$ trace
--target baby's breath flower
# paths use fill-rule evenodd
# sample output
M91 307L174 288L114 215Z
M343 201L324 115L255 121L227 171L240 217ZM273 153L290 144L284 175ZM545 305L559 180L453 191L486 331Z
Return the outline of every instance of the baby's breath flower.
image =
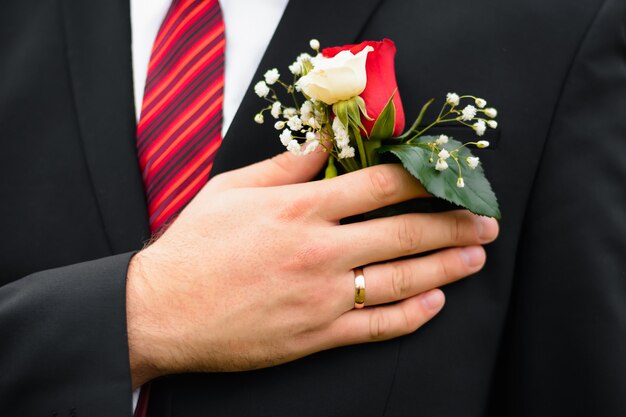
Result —
M291 141L293 140L292 133L289 129L284 129L280 135L279 137L281 142L283 145L284 146L288 146Z
M461 177L459 177L456 184L458 188L464 188L465 186L464 179Z
M262 98L266 97L269 93L270 89L264 81L260 81L254 86L254 90L257 95Z
M450 156L449 152L445 149L442 149L438 154L439 159L443 161L444 161L450 157Z
M443 171L447 169L448 167L448 165L446 161L442 159L438 159L437 163L436 164L435 169L439 171Z
M458 106L460 102L460 98L458 94L454 93L448 93L446 97L446 103L452 106Z
M487 105L487 101L481 98L476 98L475 101L475 103L477 107L482 109L483 108Z
M471 169L475 169L478 166L479 162L479 157L468 157L467 156L466 161L468 165Z
M302 120L297 116L292 116L294 117L290 117L287 123L288 127L292 130L294 131L298 131L302 129Z
M494 120L491 120L487 121L487 123L490 128L495 129L498 127L498 122Z
M448 143L449 139L449 137L445 135L440 135L436 141L435 142L436 145L441 146Z
M307 141L311 141L315 140L317 136L315 132L310 131L306 133L306 139Z
M279 118L281 114L282 106L280 102L279 101L275 101L277 102L274 102L271 108L271 115L276 119L278 119Z
M319 145L319 141L317 140L313 140L315 141L310 142L306 145L304 150L302 153L303 155L307 155L313 152L317 149Z
M290 108L285 108L283 111L283 117L288 118L289 118L293 117L297 115L297 109L292 107L288 107Z
M487 116L492 118L496 118L498 114L497 110L494 108L488 108L484 110L484 112Z
M316 39L311 39L309 43L310 46L313 50L318 51L320 48L320 42Z
M486 130L486 123L482 120L478 120L473 126L473 127L476 132L478 136L483 136Z
M278 80L280 76L279 71L275 68L268 70L264 75L265 81L268 85L272 85L276 83Z
M315 129L320 129L321 127L321 125L315 117L311 117L308 121L307 124L311 127Z
M285 122L283 121L278 121L274 124L274 128L277 130L283 130L285 127Z
M255 122L259 124L263 124L264 122L264 118L263 114L259 113L255 115L254 120Z
M314 117L314 108L312 102L308 100L306 100L302 105L300 109L301 115L302 120L306 120L307 121L312 117Z
M300 63L296 61L289 65L288 68L292 74L297 75L301 75L302 71L302 67ZM298 86L296 86L296 90L299 91Z
M348 147L344 147L338 155L338 159L340 159L353 158L355 155L355 150L353 147L347 146Z
M487 148L489 146L489 142L484 140L480 140L482 141L478 141L476 145L479 148Z
M471 105L467 105L462 111L462 113L461 120L466 121L468 121L473 120L477 113L477 109L473 106Z
M302 154L302 150L300 145L298 141L296 140L291 140L286 146L288 151L297 156L299 156Z

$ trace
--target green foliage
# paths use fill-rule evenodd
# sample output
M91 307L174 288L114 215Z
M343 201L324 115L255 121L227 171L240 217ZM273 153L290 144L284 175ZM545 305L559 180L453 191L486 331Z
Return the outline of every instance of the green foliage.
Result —
M447 161L449 167L442 172L435 170L435 164L437 160L437 151L433 152L431 145L438 138L433 136L418 137L410 144L387 145L379 148L379 153L391 153L397 157L411 174L420 181L429 193L465 208L476 214L500 219L501 215L496 197L480 165L473 170L466 164L466 158L473 156L468 147L462 147L462 143L451 139L444 147L453 155ZM462 169L461 173L466 187L460 188L456 186L459 175L459 168L453 156L457 159Z
M380 140L392 138L395 126L395 114L396 110L393 101L396 92L394 92L378 117L375 122L370 135L370 139L375 140Z

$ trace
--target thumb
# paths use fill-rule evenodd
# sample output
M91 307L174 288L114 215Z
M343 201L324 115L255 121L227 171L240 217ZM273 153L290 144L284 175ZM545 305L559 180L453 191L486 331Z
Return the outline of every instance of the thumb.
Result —
M213 178L207 185L214 189L221 189L251 187L264 187L285 185L305 182L311 180L320 172L328 158L328 153L319 151L305 156L296 156L287 151L265 160L245 167L221 174Z

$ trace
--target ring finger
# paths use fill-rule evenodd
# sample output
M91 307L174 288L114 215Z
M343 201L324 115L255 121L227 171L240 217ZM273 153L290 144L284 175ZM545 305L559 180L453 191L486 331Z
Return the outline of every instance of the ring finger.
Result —
M366 306L389 303L405 299L434 288L442 286L477 272L483 267L486 258L484 250L481 246L470 246L459 248L447 249L423 257L407 259L372 265L362 268L366 283L365 302Z

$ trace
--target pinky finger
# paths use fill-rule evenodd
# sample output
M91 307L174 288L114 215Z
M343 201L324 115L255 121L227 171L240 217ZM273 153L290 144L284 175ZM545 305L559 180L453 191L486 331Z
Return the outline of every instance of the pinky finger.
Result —
M445 297L442 291L438 289L433 289L402 301L394 304L352 310L342 315L330 326L325 331L323 337L325 343L331 343L333 346L324 346L323 348L386 340L412 333L435 316L442 308L445 302Z

